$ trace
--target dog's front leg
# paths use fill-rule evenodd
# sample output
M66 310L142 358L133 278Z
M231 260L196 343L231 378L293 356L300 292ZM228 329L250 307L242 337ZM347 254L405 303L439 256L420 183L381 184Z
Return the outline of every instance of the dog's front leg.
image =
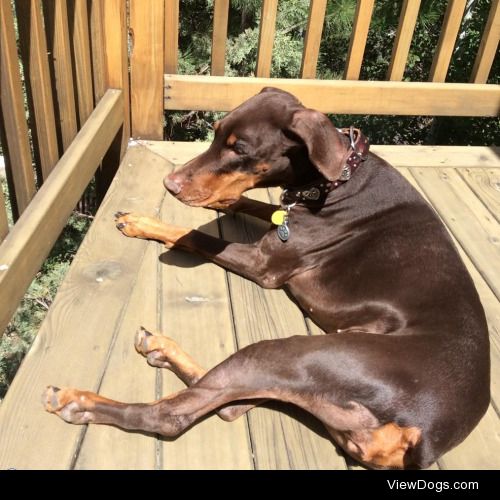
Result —
M274 276L269 276L267 272L267 259L261 250L259 244L245 244L233 243L208 235L197 230L171 225L151 217L117 212L116 217L116 227L127 236L160 241L168 248L177 248L201 255L224 268L234 272L256 283L265 288L274 288L279 285Z
M271 218L273 213L281 207L275 205L250 199L244 196L242 196L237 202L222 211L227 212L242 213L266 221L271 222Z

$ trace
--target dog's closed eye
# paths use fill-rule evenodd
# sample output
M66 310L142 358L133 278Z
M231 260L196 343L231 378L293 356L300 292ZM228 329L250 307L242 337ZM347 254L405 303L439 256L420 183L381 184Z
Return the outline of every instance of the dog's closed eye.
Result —
M248 154L248 146L245 142L241 140L237 140L232 146L233 151L239 155L243 155Z

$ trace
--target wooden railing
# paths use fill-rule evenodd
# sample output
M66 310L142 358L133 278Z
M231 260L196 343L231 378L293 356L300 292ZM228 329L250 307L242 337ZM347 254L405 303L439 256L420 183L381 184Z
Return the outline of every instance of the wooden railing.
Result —
M0 0L0 69L1 97L0 127L2 151L5 159L11 206L15 226L9 228L3 190L0 189L0 245L0 336L30 283L48 254L85 189L98 169L97 188L103 192L112 178L129 139L129 117L126 0Z
M266 85L272 85L292 91L307 105L325 112L363 114L497 116L500 109L500 91L498 85L486 85L497 47L500 34L500 11L499 0L492 0L489 17L469 81L458 84L444 83L466 6L466 0L449 0L428 82L406 82L402 81L421 4L421 0L402 0L400 17L386 81L352 82L359 79L370 24L376 0L358 0L344 74L344 81L315 81L319 49L327 4L327 0L311 0L299 79L279 80L270 78L272 56L278 5L278 0L263 0L258 51L255 69L256 78L238 78L224 77L229 5L229 0L215 0L211 60L211 76L177 75L178 45L179 0L131 0L131 27L134 39L134 50L131 62L132 84L132 136L140 138L161 139L163 134L162 110L187 110L228 111ZM164 56L163 70L160 64L162 52ZM165 73L164 80L160 82L161 70ZM163 106L159 103L163 95Z

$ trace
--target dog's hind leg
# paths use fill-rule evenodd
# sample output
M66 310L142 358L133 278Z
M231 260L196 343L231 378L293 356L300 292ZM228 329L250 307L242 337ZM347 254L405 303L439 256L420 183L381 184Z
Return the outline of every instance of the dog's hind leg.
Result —
M173 372L189 387L198 382L208 371L203 368L173 340L166 336L160 335L153 335L145 329L141 327L136 334L135 341L135 349L146 358L149 364L156 367L169 369ZM266 400L260 400L250 404L240 403L236 404L232 404L218 410L217 413L224 421L232 421Z
M414 420L419 420L418 411L428 406L419 398L401 401L398 387L394 388L394 372L408 384L413 375L404 371L408 369L408 358L403 353L415 352L413 337L393 338L379 335L351 333L346 335L326 336L299 336L259 342L242 349L209 371L191 387L163 399L147 404L127 404L104 398L94 393L71 389L48 387L43 396L45 408L70 423L79 424L93 423L114 425L122 428L160 434L169 437L177 436L205 415L226 405L241 401L245 404L254 399L274 399L294 404L313 414L331 430L335 439L356 458L371 466L397 468L425 463L436 458L436 451L446 451L447 447L429 448L427 457L421 457L421 450L414 450L421 441L423 432ZM405 411L411 418L401 418ZM417 339L417 343L429 341L425 339Z
M209 371L197 382L189 388L151 403L129 404L108 399L94 393L71 388L60 388L49 386L43 394L42 401L47 411L56 414L67 422L75 424L86 424L90 423L114 425L126 429L156 433L170 437L177 436L203 416L230 403L258 399L273 399L291 402L290 391L313 392L313 382L310 378L302 379L303 369L297 361L313 349L320 338L303 336L260 342L249 346L239 351Z

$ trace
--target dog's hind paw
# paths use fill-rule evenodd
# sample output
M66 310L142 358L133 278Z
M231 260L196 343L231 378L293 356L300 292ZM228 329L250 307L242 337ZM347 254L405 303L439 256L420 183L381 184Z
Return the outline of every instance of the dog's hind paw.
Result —
M79 424L85 424L93 421L93 414L90 410L93 406L93 402L90 393L73 389L62 389L52 386L48 386L42 395L42 403L46 411L57 415L68 423Z
M57 387L53 386L48 386L42 395L42 403L47 412L54 413L60 408L59 400L57 394L61 389Z
M177 353L181 351L176 342L166 336L156 335L152 334L143 327L140 327L135 336L134 344L137 351L139 353L146 357L148 364L155 367L172 369L172 364L171 362Z

